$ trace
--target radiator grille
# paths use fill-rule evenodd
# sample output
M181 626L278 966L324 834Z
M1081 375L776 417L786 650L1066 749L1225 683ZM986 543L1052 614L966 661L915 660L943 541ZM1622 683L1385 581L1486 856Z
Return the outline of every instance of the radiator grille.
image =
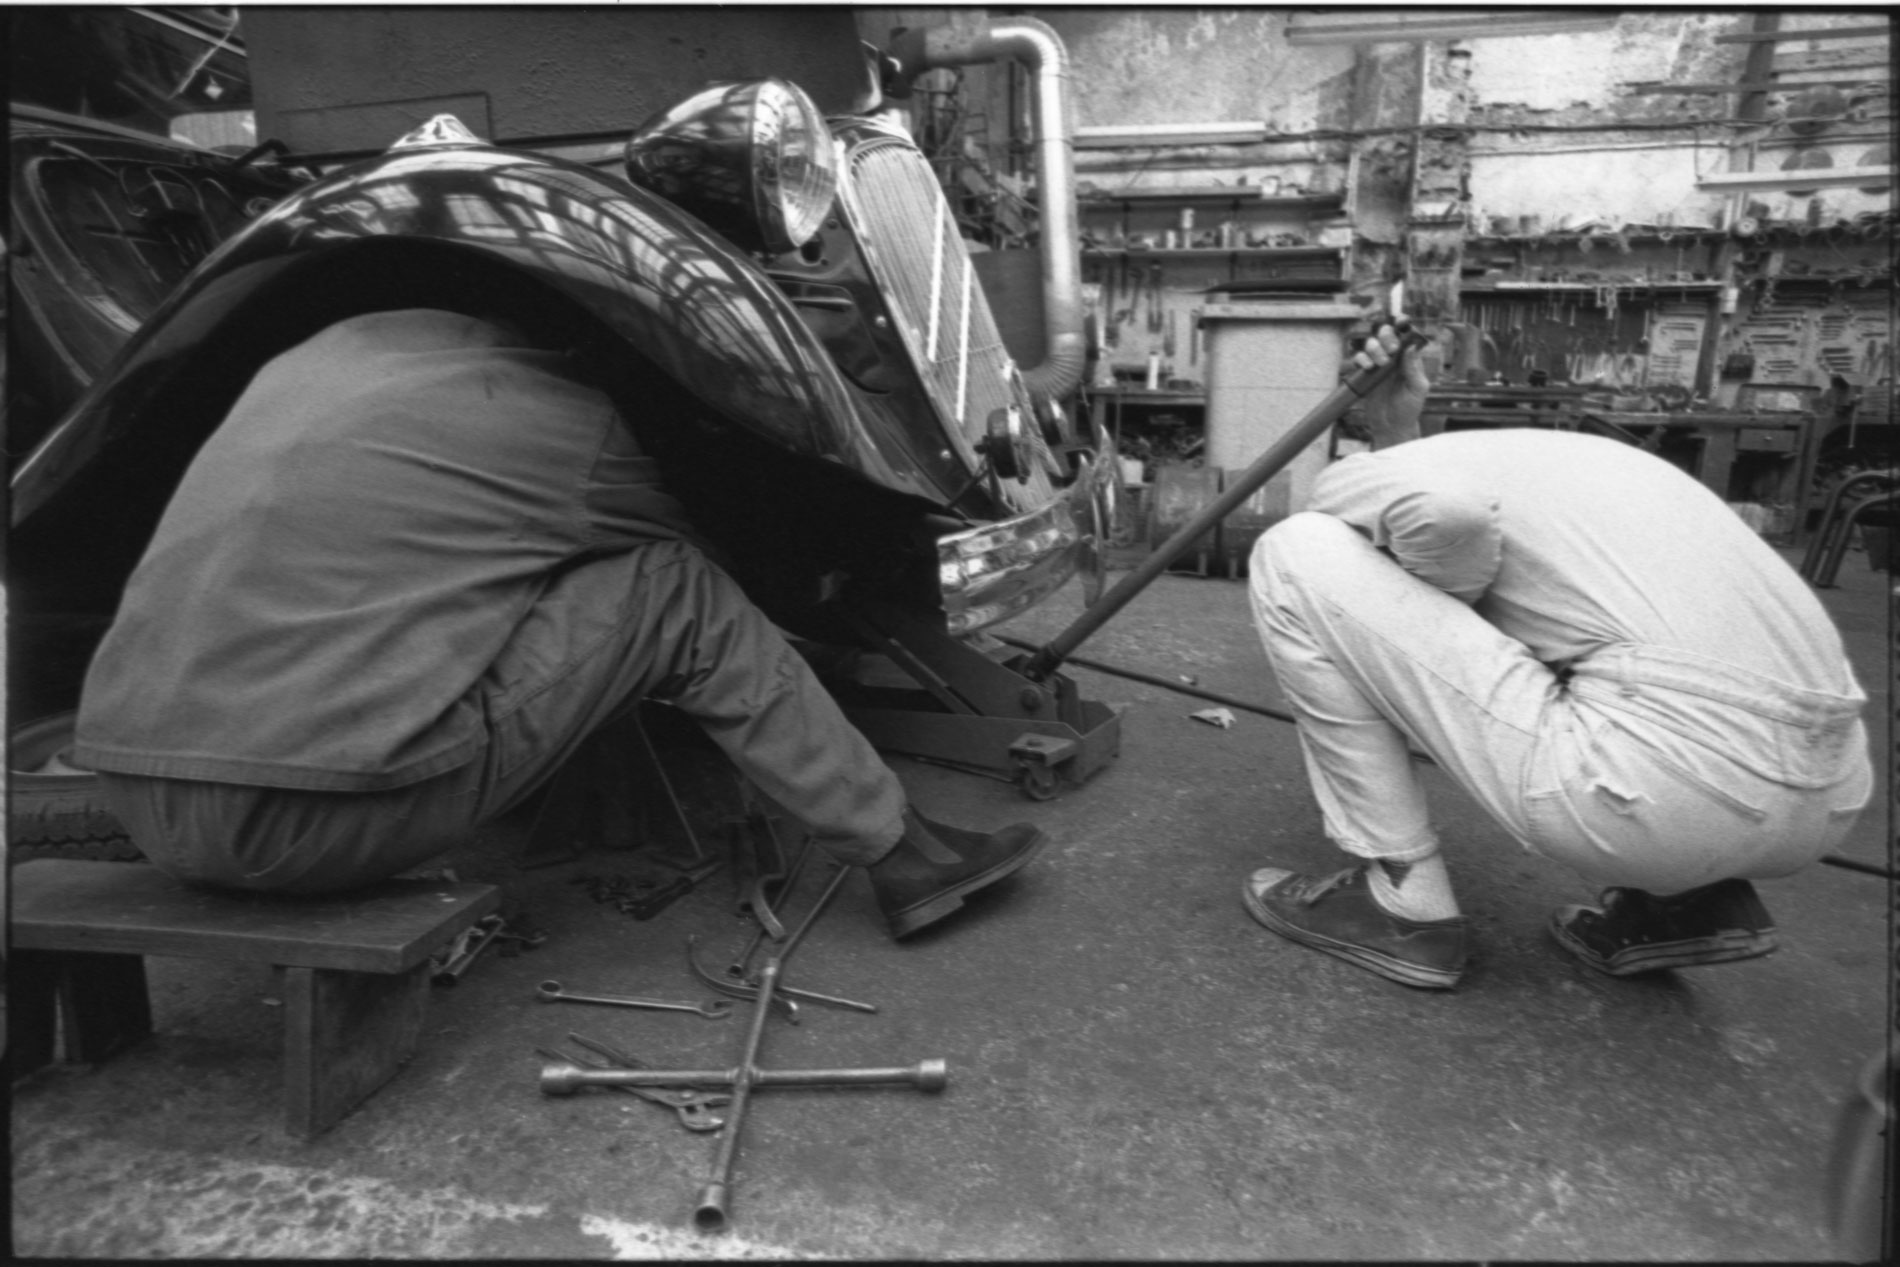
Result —
M1054 494L1046 465L1052 462L957 227L928 162L913 147L900 142L879 140L860 146L852 155L843 192L870 264L927 387L960 453L973 469L977 461L972 445L984 437L992 411L1014 405L1019 408L1036 455L1028 481L1002 480L1004 498L1018 511L1042 505Z

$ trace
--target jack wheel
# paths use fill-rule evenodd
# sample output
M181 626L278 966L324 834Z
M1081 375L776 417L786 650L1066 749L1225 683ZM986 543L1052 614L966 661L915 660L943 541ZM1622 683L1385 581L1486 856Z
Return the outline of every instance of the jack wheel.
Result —
M1019 768L1017 783L1026 796L1034 800L1045 801L1052 799L1057 795L1059 783L1055 770L1050 766L1039 764L1025 764Z

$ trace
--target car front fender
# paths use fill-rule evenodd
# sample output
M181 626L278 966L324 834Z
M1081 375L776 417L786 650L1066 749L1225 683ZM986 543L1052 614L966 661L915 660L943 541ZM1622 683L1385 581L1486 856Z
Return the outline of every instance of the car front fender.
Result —
M481 299L481 276L501 270L563 296L717 414L793 455L834 464L892 491L941 502L945 495L886 430L867 424L837 367L795 310L754 262L683 211L604 172L540 155L478 145L401 149L321 178L263 214L204 261L165 303L88 393L21 465L13 483L13 522L29 516L72 475L158 411L140 406L167 379L199 373L202 362L240 358L247 374L329 322L380 306L427 306L454 292L462 305ZM217 417L181 422L173 409L166 424L209 430ZM353 265L360 252L374 256L373 277Z

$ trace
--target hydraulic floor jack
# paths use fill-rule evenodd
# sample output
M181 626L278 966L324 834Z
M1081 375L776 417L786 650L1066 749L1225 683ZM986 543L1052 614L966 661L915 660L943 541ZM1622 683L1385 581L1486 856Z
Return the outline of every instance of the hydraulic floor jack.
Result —
M1079 786L1119 754L1120 715L1102 703L1082 699L1075 683L1058 671L1079 646L1336 422L1399 364L1396 356L1385 365L1361 368L1336 388L1257 459L1218 499L1187 523L1046 645L1026 655L992 657L947 634L938 621L894 607L860 603L853 614L862 641L891 660L915 684L909 699L883 704L847 699L846 714L879 748L1012 780L1036 800L1055 796L1063 784ZM1400 324L1406 349L1428 341Z

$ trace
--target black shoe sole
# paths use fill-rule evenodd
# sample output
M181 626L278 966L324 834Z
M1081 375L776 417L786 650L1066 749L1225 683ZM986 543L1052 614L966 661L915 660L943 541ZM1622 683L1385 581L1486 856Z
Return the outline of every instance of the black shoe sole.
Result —
M1774 931L1731 930L1705 937L1667 943L1633 946L1605 957L1573 935L1558 915L1553 914L1550 927L1552 934L1561 946L1589 967L1606 975L1625 977L1676 968L1707 966L1758 958L1773 953L1778 947L1778 937Z
M953 914L964 905L964 898L974 892L1006 877L1031 862L1047 843L1047 833L1038 831L1028 847L985 871L971 877L921 902L890 915L886 921L893 940L901 940Z
M1250 915L1272 931L1297 943L1336 957L1400 984L1423 989L1451 989L1457 985L1463 972L1433 968L1399 959L1366 947L1330 938L1287 921L1254 895L1250 877L1242 882L1242 899Z

